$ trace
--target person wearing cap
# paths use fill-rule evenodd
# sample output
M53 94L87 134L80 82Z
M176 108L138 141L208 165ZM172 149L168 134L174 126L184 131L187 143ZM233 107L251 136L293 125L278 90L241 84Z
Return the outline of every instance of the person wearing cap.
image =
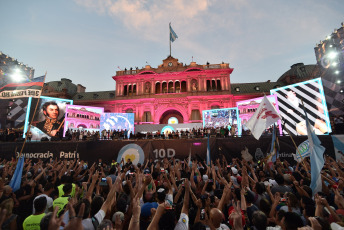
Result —
M232 174L230 178L231 178L231 182L232 181L234 186L239 186L239 181L241 181L241 177L238 175L238 171L237 168L233 167L231 167L231 172Z

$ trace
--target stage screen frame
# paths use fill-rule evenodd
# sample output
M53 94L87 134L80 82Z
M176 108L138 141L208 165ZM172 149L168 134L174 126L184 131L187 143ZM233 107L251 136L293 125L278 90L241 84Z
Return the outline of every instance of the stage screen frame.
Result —
M231 124L237 125L237 129L236 131L237 135L238 133L237 131L241 129L241 126L239 116L238 108L237 107L233 107L231 108L214 109L208 110L203 110L202 112L203 128L205 128L206 127L205 114L210 112L227 111L234 110L236 115L236 119L233 119L232 117L232 122ZM230 121L228 119L228 124L227 122L226 127L230 128L229 127L229 125ZM233 120L237 120L234 122L233 124Z
M134 126L134 120L135 114L133 113L104 113L101 115L100 126L100 134L104 129L107 130L116 130L116 132L119 128L121 130L127 129L128 131L128 137L131 131L133 135L135 133ZM117 124L114 124L112 125L110 129L108 125L106 125L104 126L105 119L108 123L115 123L116 121L112 118L111 117L113 116L117 116L123 119L127 121L124 121L128 123L128 128L124 127L121 126L120 128L116 127L113 126ZM113 121L110 121L111 120Z
M93 112L99 114L99 121L94 120L96 125L97 123L99 127L97 128L82 128L83 131L90 131L92 134L92 131L96 131L95 132L100 130L100 122L101 116L104 112L104 108L102 107L97 107L78 105L67 105L66 108L65 114L69 114L68 113L70 109L75 109L80 110L83 108L84 108L89 112ZM75 118L66 116L64 127L64 130L63 137L65 137L65 134L67 130L71 128L74 130L79 129L76 127L69 127L69 125L72 120L75 121L80 120L81 123L84 118Z
M276 95L278 100L279 107L280 113L282 117L285 121L285 127L290 131L292 135L307 135L304 119L304 112L301 106L301 98L303 102L311 124L313 126L317 123L315 131L316 135L327 135L332 132L329 116L328 109L326 103L322 82L320 78L310 80L285 86L270 90L270 94ZM286 97L290 89L295 93L289 93L289 101ZM317 106L323 110L323 112L320 112ZM315 95L321 102L314 98ZM288 133L285 130L282 131L286 134ZM282 127L284 123L282 120Z

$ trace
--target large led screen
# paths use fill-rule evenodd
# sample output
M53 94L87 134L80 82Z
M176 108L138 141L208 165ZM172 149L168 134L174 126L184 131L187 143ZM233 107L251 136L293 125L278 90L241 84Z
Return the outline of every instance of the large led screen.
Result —
M68 129L69 133L76 132L77 130L86 132L90 132L92 134L100 130L100 124L101 114L103 114L104 110L104 108L98 107L93 107L77 105L67 105L66 110L66 116L64 129L65 129L64 137Z
M73 104L73 101L65 99L55 98L41 96L40 98L29 98L28 108L30 108L26 114L25 124L23 137L25 137L28 130L29 122L32 121L30 131L32 135L31 141L39 141L43 138L51 139L53 137L62 137L64 132L64 127L66 106L69 104ZM34 112L37 104L37 109L35 113Z
M127 130L128 131L128 135L132 132L133 135L134 133L134 113L104 113L101 115L100 126L100 131L107 130L114 130L119 131L123 130L123 131Z
M255 98L243 101L236 102L237 107L238 107L240 123L242 127L243 128L238 130L239 135L245 134L245 133L249 131L249 130L246 126L247 121L253 116L259 106L261 102L264 97L257 97L259 98ZM267 97L269 101L273 104L277 111L279 111L278 101L276 95L268 95ZM279 129L281 135L282 134L282 130L281 121L278 121L278 125Z
M202 111L203 117L203 127L206 128L228 128L230 129L233 125L237 134L238 132L237 131L242 128L241 127L240 122L238 118L239 118L238 109L236 108L223 108L225 109L220 109L206 110Z
M315 79L287 86L271 90L270 93L277 96L280 113L282 117L282 125L290 131L294 135L307 135L307 131L305 121L304 112L300 104L303 102L311 124L314 128L314 130L317 135L328 134L332 131L331 129L328 112L321 79ZM288 133L283 129L284 134Z

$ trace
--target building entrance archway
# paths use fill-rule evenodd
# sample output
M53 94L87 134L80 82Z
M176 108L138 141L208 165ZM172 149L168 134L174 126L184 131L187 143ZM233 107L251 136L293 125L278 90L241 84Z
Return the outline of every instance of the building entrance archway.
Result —
M161 116L159 122L161 124L168 124L168 120L172 117L176 117L174 118L178 119L178 123L181 124L179 123L184 123L183 115L178 111L174 109L172 109L165 111Z

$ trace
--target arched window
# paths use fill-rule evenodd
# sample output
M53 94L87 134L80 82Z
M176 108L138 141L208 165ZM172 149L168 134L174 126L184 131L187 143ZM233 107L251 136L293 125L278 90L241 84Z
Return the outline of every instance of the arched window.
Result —
M173 83L171 80L168 84L168 93L173 93L174 89L173 91Z
M132 85L129 85L128 94L130 97L132 94Z
M167 93L167 84L168 83L164 82L162 84L162 93Z
M134 84L133 87L133 94L136 94L136 84Z
M126 85L124 85L124 89L123 94L125 96L127 96L128 92L128 86Z
M175 84L175 91L176 93L180 93L181 89L181 85L179 81L176 81Z
M157 82L155 88L155 94L160 94L161 92L160 86L161 86L160 82Z
M220 106L218 105L212 105L211 107L212 111L214 109L220 109Z
M182 81L181 84L181 92L187 92L187 88L186 81Z
M133 113L133 109L131 108L127 109L124 111L127 113Z
M216 87L217 91L221 91L221 82L218 78L217 83L217 89Z
M216 90L216 82L213 78L212 83L212 87L211 85L212 91L214 91Z
M211 91L211 81L209 80L207 80L207 91Z

